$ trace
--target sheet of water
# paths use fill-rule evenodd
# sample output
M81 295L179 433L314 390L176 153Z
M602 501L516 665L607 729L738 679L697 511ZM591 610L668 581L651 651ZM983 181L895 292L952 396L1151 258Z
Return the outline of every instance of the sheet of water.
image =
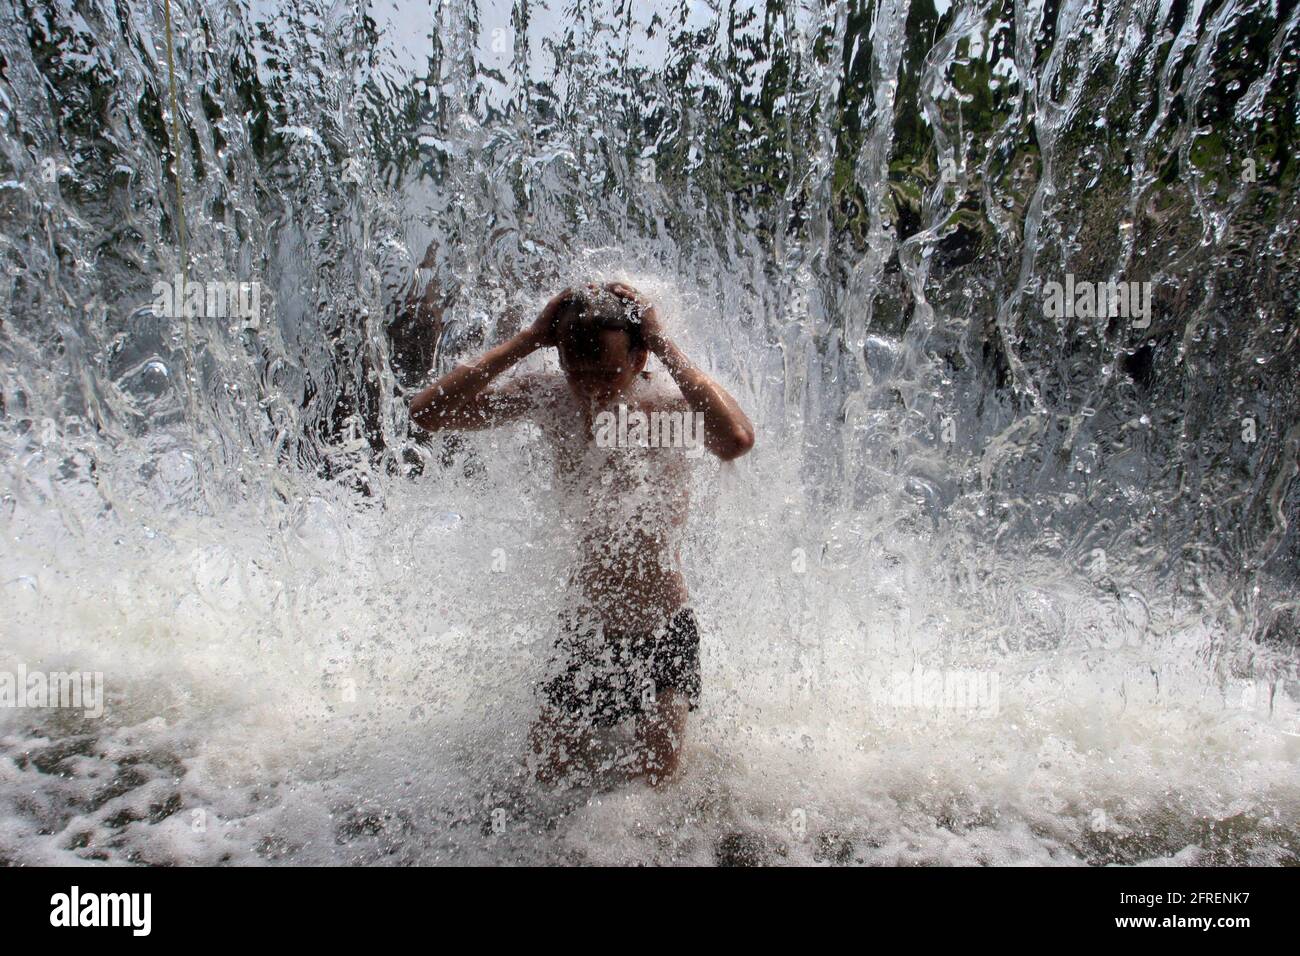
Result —
M1295 862L1297 850L1295 284L1295 164L1274 148L1295 131L1296 10L1229 2L1176 11L1167 5L808 5L356 6L294 3L173 8L181 149L174 148L162 12L128 3L4 7L2 385L0 669L102 673L106 710L0 708L0 855L6 862L867 862L872 863ZM658 791L611 775L559 792L531 785L521 763L568 560L543 444L524 427L448 441L409 433L404 402L429 375L525 322L556 287L593 276L629 279L657 300L685 348L735 393L756 423L758 447L734 466L698 465L685 559L703 637L704 700L692 719L682 780ZM1044 316L1040 290L1064 277L1153 281L1152 325ZM259 314L167 316L156 295L181 269L196 282L260 282Z

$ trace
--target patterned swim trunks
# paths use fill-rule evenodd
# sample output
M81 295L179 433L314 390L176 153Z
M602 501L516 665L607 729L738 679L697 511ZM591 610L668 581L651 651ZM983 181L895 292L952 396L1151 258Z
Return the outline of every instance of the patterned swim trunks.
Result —
M645 712L646 706L670 688L686 697L691 711L696 709L700 693L699 640L697 624L692 609L682 608L663 626L651 634L630 634L607 630L596 624L569 618L556 645L556 653L551 662L553 677L541 686L545 699L560 712L596 727L608 727Z

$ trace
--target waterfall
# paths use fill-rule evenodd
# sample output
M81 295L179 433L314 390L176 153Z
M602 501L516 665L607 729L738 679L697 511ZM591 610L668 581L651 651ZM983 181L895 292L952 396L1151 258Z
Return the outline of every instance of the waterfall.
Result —
M727 862L736 852L795 862L1129 862L1175 855L1186 862L1295 862L1297 828L1300 356L1297 149L1300 5L1272 0L920 0L505 3L285 0L0 0L0 592L0 668L102 673L105 714L0 706L0 858L17 862ZM448 436L412 428L406 404L433 377L523 327L558 288L597 277L630 281L657 302L676 341L750 413L759 438L749 458L697 469L685 563L702 630L706 698L692 730L686 780L674 791L540 791L520 773L538 665L552 642L564 566L545 449L527 428ZM1216 841L1215 826L1231 818L1241 837Z

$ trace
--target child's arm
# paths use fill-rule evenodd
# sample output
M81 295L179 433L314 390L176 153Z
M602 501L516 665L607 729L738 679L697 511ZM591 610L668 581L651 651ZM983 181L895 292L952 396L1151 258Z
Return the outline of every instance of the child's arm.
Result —
M678 347L669 340L663 330L654 306L632 288L621 283L610 283L606 289L634 304L639 314L643 337L647 346L665 365L692 410L704 414L706 448L721 459L728 462L748 452L754 445L754 430L750 421L733 397L719 384L694 365Z
M570 292L566 289L549 302L533 325L469 363L460 365L415 396L410 406L411 419L419 426L431 431L443 429L464 430L488 428L510 421L529 409L535 397L536 380L530 377L516 380L501 388L489 389L488 385L501 374L538 349L554 344L553 319Z

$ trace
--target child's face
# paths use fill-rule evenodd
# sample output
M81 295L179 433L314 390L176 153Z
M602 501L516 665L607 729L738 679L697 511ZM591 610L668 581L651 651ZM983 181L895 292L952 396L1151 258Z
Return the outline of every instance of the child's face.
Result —
M598 402L606 402L616 397L631 385L644 366L647 357L644 351L631 348L628 333L614 329L602 329L597 332L601 346L597 354L578 357L568 353L562 346L559 350L559 359L570 389L577 397Z

